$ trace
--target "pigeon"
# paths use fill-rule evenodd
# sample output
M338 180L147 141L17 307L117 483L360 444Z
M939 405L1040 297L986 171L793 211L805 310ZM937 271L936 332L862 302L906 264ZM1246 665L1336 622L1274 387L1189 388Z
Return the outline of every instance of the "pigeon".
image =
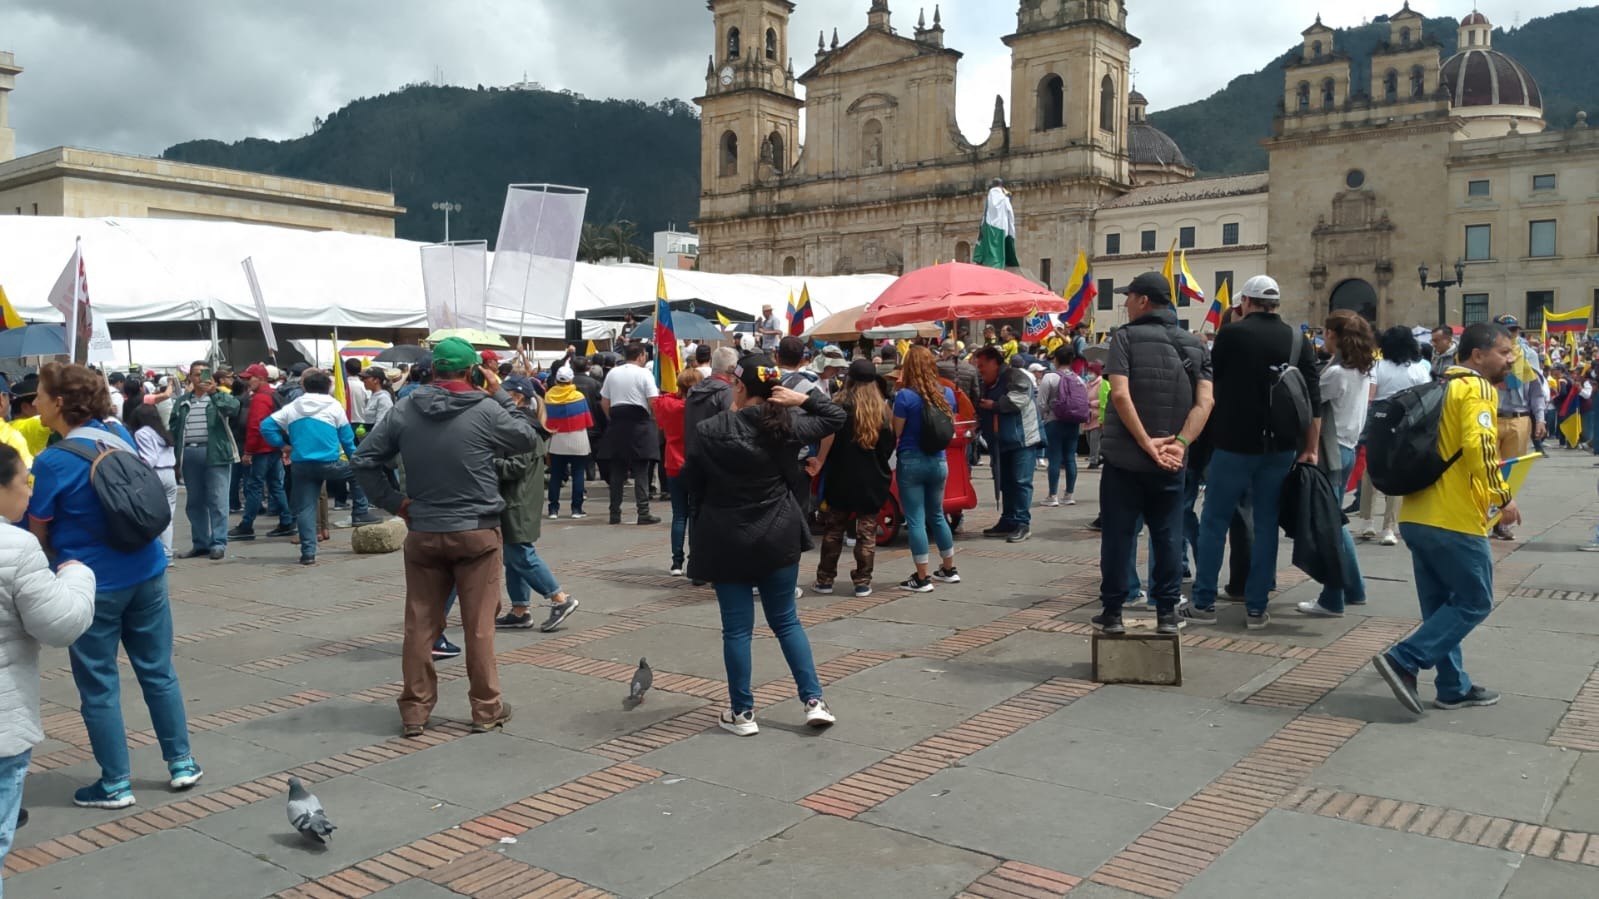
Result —
M289 794L287 809L289 821L303 837L320 845L325 845L331 841L331 834L336 829L327 816L320 800L305 789L304 785L298 778L290 777L289 782Z
M641 658L637 669L631 681L629 694L623 705L630 709L636 707L644 701L646 691L650 688L653 682L653 673L645 658Z

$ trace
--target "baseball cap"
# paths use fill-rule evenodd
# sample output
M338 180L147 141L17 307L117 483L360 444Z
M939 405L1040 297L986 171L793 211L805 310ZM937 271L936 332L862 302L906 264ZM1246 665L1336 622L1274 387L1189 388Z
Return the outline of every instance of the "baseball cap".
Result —
M280 369L274 365L268 364L264 366L268 380L274 381L278 380L281 375Z
M484 364L493 365L497 365L499 361L499 355L492 350L485 350L480 354Z
M1280 302L1281 298L1279 285L1272 277L1264 275L1258 275L1252 277L1245 282L1237 296L1241 298L1245 297L1272 302Z
M1033 372L1045 372L1047 369L1043 364L1035 362L1028 366L1028 371Z
M254 363L244 369L240 376L247 378L261 378L266 379L270 378L268 370L262 363Z
M502 383L502 387L509 393L518 393L529 399L535 398L538 394L537 388L531 380L522 376L513 376L508 378Z
M382 380L388 378L388 373L383 367L376 365L370 365L361 374L361 379L374 378Z
M434 345L432 354L433 368L441 372L460 372L468 370L477 365L483 364L482 358L472 345L459 337L448 337Z
M744 385L749 395L765 399L770 397L772 388L781 384L782 373L774 365L770 357L765 355L749 355L739 361L735 374Z
M298 376L302 375L311 368L309 363L302 361L293 364L290 368L291 375Z
M569 384L573 383L575 375L572 368L568 366L563 366L555 373L555 380L559 383Z
M1493 319L1494 323L1499 325L1508 329L1520 329L1518 318L1511 314L1502 314Z
M1169 304L1171 300L1170 293L1170 286L1165 276L1159 272L1149 271L1137 276L1126 286L1114 289L1112 293L1124 295L1134 293L1145 296L1158 303Z
M37 374L28 374L14 384L11 391L14 398L27 399L37 395L39 380Z

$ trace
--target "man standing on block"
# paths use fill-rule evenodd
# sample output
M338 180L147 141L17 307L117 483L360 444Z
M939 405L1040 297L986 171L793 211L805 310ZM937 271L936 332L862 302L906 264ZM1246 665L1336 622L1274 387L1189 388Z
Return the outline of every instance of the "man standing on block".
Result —
M476 350L464 340L449 337L433 347L434 383L416 389L367 435L353 459L359 482L379 506L405 520L411 529L405 542L406 603L402 665L404 685L398 701L404 736L421 736L437 698L437 679L431 648L444 626L446 602L453 587L459 593L474 734L501 728L511 715L511 707L501 701L493 641L503 579L500 519L503 506L493 459L531 452L537 442L533 423L517 413L496 372L483 364ZM404 494L390 484L384 468L398 455L408 475ZM473 386L469 378L475 368L483 378L483 390Z
M1436 668L1436 707L1447 710L1496 704L1500 694L1473 682L1462 668L1461 643L1493 610L1492 557L1488 537L1490 520L1497 509L1502 524L1514 526L1521 514L1500 471L1498 392L1513 364L1515 349L1510 332L1499 324L1479 323L1466 328L1459 341L1456 364L1445 373L1447 392L1439 424L1438 451L1443 459L1456 458L1435 483L1404 498L1399 518L1401 533L1411 556L1423 624L1408 637L1372 660L1404 708L1419 715L1423 709L1417 688L1417 671Z

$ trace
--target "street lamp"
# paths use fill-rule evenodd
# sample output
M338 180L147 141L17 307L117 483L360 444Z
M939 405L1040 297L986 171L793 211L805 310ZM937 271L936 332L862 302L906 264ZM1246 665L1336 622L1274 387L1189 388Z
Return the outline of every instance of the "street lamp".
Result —
M1435 288L1438 292L1438 327L1444 327L1448 325L1447 318L1446 293L1447 288L1459 285L1463 285L1465 268L1462 260L1458 258L1454 265L1455 278L1452 280L1442 277L1435 281L1428 281L1429 268L1425 263L1419 264L1418 271L1422 289Z
M445 215L445 220L444 243L450 243L449 228L449 219L452 212L460 212L463 208L460 203L454 203L445 201L431 203L433 211L443 211Z

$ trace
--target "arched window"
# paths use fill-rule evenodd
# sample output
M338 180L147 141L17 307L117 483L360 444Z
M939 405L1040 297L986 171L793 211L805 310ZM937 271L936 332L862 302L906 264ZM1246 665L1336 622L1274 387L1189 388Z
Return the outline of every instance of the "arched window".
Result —
M1333 108L1335 101L1335 83L1333 79L1328 78L1323 80L1321 87L1321 101L1323 110L1328 110Z
M778 57L778 43L777 34L774 29L767 29L765 37L765 56L767 60L775 61Z
M733 131L729 130L722 137L720 144L720 163L719 174L723 177L730 177L738 175L738 137Z
M736 27L729 30L727 40L727 59L739 59L741 55L741 39L739 30Z
M1310 110L1310 86L1308 82L1300 82L1296 91L1296 107L1301 113Z
M1408 46L1411 42L1412 33L1410 27L1403 27L1400 31L1400 42L1402 46Z
M874 118L867 121L862 128L862 166L869 168L881 167L884 163L883 127L880 121Z
M1396 70L1389 69L1383 79L1383 88L1385 101L1390 102L1395 102L1398 98L1398 74Z
M784 259L782 266L783 276L793 276L797 274L797 260L794 256L789 256Z
M1043 79L1039 85L1037 99L1037 130L1043 131L1064 127L1064 83L1061 77L1051 73Z
M786 158L784 141L781 134L775 131L763 142L762 155L763 161L779 174L784 173Z
M972 253L970 244L965 241L961 241L956 244L954 261L961 262L971 262L972 258Z
M1115 131L1116 92L1114 82L1108 74L1102 80L1100 95L1100 129L1107 131Z
M1323 44L1318 40L1312 42L1311 53L1313 59L1318 59L1323 55L1322 50Z
M1410 96L1413 98L1420 98L1424 96L1425 92L1425 70L1420 66L1416 66L1411 70L1410 77Z

